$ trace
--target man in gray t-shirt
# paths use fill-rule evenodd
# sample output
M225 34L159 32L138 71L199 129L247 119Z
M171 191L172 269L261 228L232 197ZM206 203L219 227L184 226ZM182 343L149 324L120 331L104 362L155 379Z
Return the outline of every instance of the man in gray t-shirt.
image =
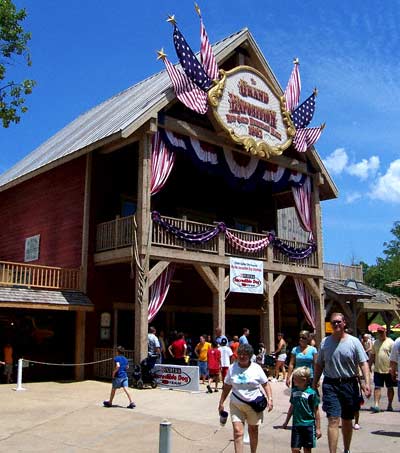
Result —
M368 358L359 340L345 332L346 322L343 313L333 313L330 320L333 331L332 335L323 339L321 343L314 374L313 386L316 390L321 376L324 372L323 389L323 410L327 413L328 421L328 433L329 453L337 452L339 425L341 420L344 449L344 453L349 453L352 435L352 422L354 415L360 408L360 390L358 380L358 369L361 368L365 382L362 388L367 398L371 395L370 384L370 373L368 363Z

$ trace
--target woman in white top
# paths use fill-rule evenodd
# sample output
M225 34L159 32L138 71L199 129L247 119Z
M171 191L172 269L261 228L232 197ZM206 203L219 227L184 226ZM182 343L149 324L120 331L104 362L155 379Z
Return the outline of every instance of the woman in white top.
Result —
M224 401L232 390L230 401L230 410L234 436L234 443L235 453L243 453L243 432L245 420L248 424L251 452L256 453L258 441L258 428L263 419L263 412L255 412L247 402L253 401L264 392L268 400L268 411L271 411L273 407L271 387L263 370L257 363L251 362L251 358L254 354L252 346L248 344L241 344L238 349L238 359L230 366L226 377L224 383L218 409L220 414L224 409Z

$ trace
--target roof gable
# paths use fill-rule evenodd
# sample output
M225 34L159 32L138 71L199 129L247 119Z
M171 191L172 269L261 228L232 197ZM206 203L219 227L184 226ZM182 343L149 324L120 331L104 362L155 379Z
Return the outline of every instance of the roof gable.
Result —
M52 168L89 152L105 144L121 138L127 138L136 131L146 122L176 98L167 71L163 70L119 93L81 115L54 135L6 172L0 175L0 192ZM260 49L248 29L244 29L225 38L213 45L213 50L219 65L223 64L240 48L248 54L251 65L264 74L277 91L283 94L283 90ZM307 153L311 154L313 165L321 171L328 183L329 192L336 196L337 191L315 150L311 149Z

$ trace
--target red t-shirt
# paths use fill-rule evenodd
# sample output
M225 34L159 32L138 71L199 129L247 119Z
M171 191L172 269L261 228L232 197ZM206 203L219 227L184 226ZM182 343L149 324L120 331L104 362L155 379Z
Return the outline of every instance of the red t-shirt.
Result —
M218 348L211 348L207 351L208 365L209 370L219 370L220 368L220 364L221 354Z
M184 339L179 339L177 340L176 340L172 343L171 348L175 358L178 359L183 358L185 349L184 347L186 344Z

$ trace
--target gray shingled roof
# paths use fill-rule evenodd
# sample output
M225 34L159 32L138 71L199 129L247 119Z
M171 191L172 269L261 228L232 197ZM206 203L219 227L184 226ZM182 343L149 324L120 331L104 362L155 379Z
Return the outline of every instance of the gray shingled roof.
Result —
M7 185L13 181L51 163L70 155L90 145L119 133L136 122L147 113L151 111L164 100L166 105L172 98L173 94L172 87L168 74L164 70L140 82L100 104L77 118L28 155L9 170L0 175L0 188ZM246 28L214 44L213 49L218 62L224 49L241 42L247 36L255 43L249 32ZM167 94L171 96L168 100Z
M371 296L367 293L361 290L350 287L345 285L343 281L336 280L324 279L324 289L330 291L341 296L354 296L358 298L370 298Z
M43 306L54 305L56 309L75 310L82 307L88 310L94 309L94 305L86 295L80 292L74 291L65 291L43 290L25 288L11 287L0 287L0 307L7 307L9 303L10 305L21 304L22 309L25 303L26 305L37 304L37 308L41 308Z
M340 296L353 296L357 297L357 301L361 302L383 304L390 304L394 301L400 302L400 298L394 295L369 286L362 282L346 281L324 279L324 288Z

